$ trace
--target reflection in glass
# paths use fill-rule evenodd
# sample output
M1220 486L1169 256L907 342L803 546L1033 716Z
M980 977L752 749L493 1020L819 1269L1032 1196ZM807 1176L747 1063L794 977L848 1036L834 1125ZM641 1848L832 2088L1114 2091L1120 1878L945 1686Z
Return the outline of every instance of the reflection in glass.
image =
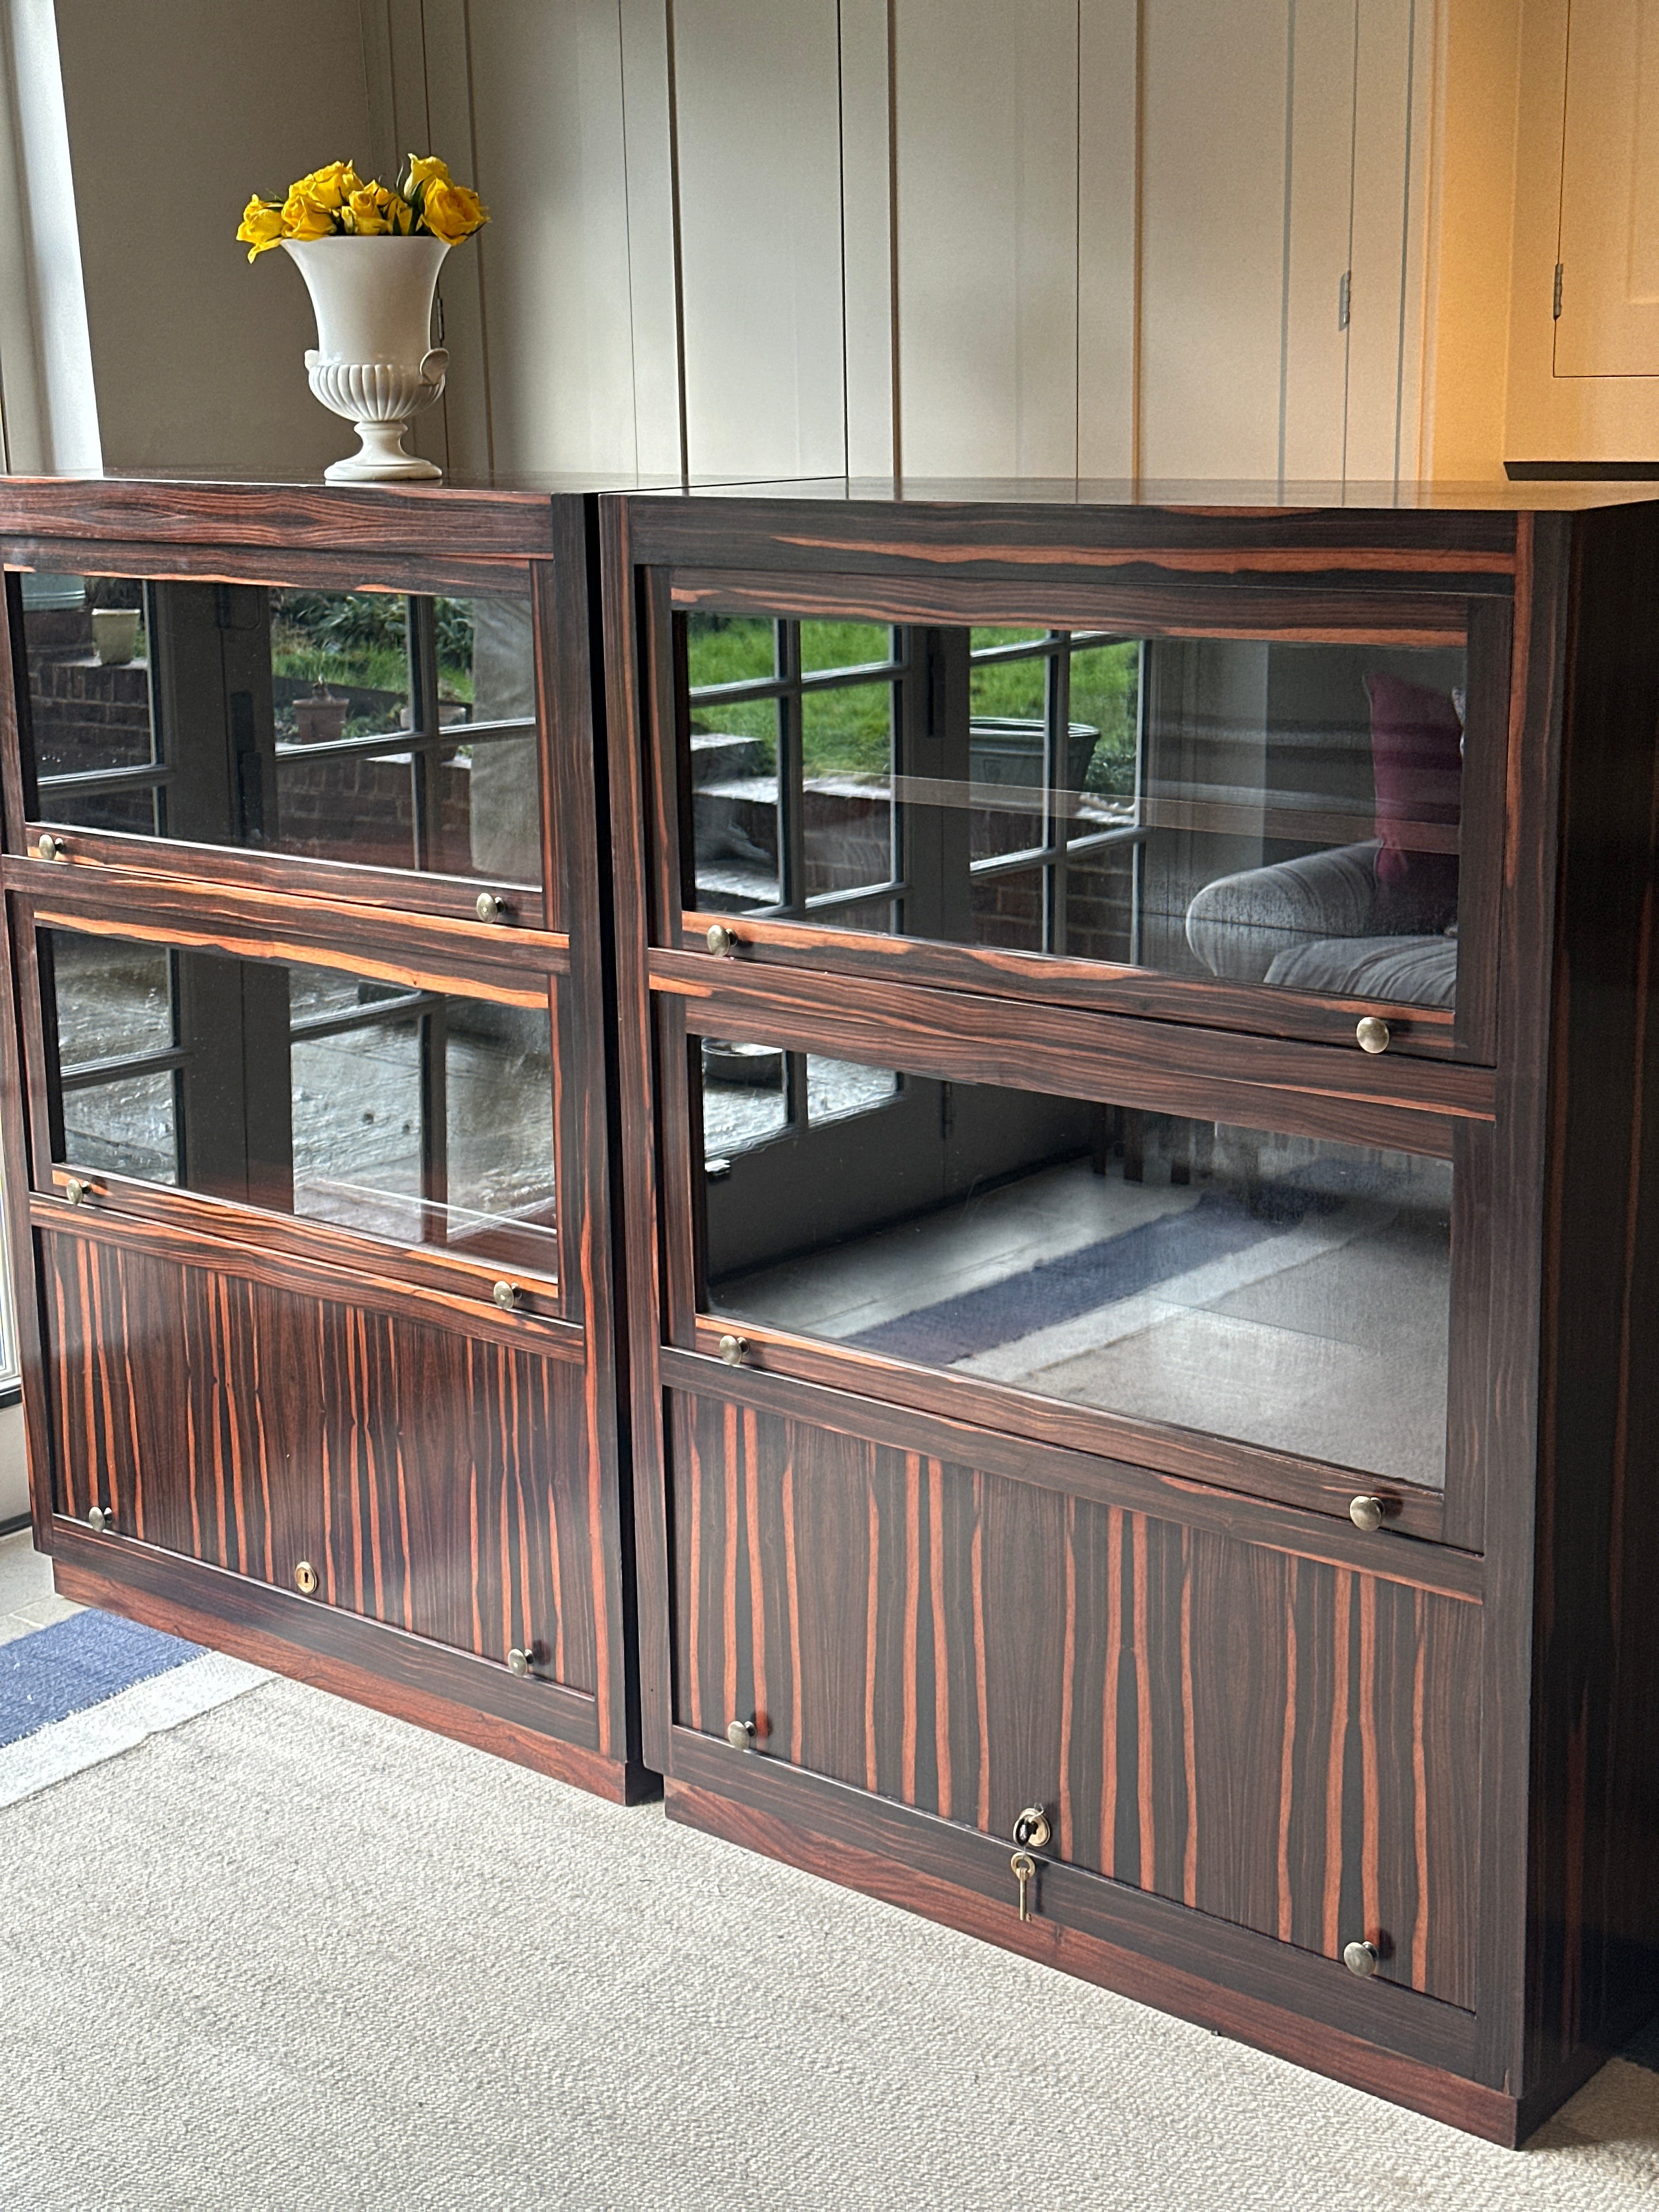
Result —
M1038 629L904 629L702 615L689 621L695 906L1005 949L1039 951L1333 996L1449 1007L1454 1004L1466 656L1462 647L1405 648L1208 638L1147 641ZM880 648L892 656L878 669L859 659Z
M52 932L47 1019L55 1017L63 1058L64 1153L66 1163L307 1216L404 1244L431 1243L549 1274L556 1273L550 1025L548 1012L406 988L322 968L156 948Z
M764 1152L734 1158L708 1214L708 1304L713 1311L1130 1417L1210 1432L1400 1480L1443 1484L1450 1282L1451 1167L1440 1160L988 1087L953 1085L947 1115L870 1114L797 1153L787 1184L766 1176Z
M464 599L83 577L25 578L24 624L40 817L48 822L531 886L543 878L533 645L529 600L499 594Z

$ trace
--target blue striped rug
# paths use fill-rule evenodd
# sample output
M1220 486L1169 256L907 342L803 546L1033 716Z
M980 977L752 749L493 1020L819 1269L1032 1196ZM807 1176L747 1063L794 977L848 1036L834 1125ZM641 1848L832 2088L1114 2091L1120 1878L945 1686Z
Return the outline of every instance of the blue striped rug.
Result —
M253 1686L266 1677L256 1668L119 1617L88 1609L0 1645L0 1807L12 1804Z

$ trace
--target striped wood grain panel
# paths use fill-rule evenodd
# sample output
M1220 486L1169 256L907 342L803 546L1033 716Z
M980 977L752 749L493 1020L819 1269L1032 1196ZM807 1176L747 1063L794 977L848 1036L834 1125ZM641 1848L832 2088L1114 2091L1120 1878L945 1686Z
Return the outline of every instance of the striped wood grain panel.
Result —
M592 1581L604 1571L590 1504L580 1369L333 1298L303 1297L231 1274L89 1241L44 1237L50 1403L58 1445L58 1510L76 1517L100 1503L139 1540L290 1590L301 1558L317 1566L321 1601L492 1659L533 1639L544 1674L573 1689L593 1691L597 1672Z
M1480 1615L1478 1607L797 1423L726 1401L678 1399L673 1486L678 1723L712 1736L752 1714L761 1753L1003 1837L1024 1805L1043 1802L1054 1823L1053 1856L1327 1957L1361 1934L1380 1945L1388 1978L1472 2008Z

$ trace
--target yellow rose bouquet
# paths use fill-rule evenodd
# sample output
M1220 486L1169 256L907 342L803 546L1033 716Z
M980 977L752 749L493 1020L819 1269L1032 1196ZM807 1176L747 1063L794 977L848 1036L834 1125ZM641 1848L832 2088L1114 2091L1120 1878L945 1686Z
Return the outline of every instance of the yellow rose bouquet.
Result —
M455 183L441 159L410 155L394 187L361 179L350 161L336 161L294 182L283 200L250 198L235 236L249 247L249 261L285 240L307 241L331 236L432 236L448 246L456 246L489 220L489 214L472 189Z

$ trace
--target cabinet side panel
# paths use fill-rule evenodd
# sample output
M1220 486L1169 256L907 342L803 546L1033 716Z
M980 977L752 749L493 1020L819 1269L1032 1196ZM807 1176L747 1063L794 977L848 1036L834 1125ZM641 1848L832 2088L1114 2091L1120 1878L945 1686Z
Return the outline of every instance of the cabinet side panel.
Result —
M1474 2005L1473 1878L1480 1616L1478 1606L722 1401L675 1395L673 1502L678 1725L715 1739L750 1720L759 1754L998 1838L1009 1836L1024 1807L1044 1806L1054 1826L1053 1857L1328 1958L1361 1934L1379 1946L1384 1976L1467 2008Z
M1659 1995L1659 1744L1650 1711L1659 1651L1651 1594L1659 1570L1654 1447L1659 1386L1654 1358L1659 1133L1653 1094L1656 851L1659 840L1659 645L1650 611L1659 595L1659 508L1644 507L1583 517L1576 533L1564 739L1561 887L1553 1024L1534 1635L1532 1853L1527 2097L1552 2103L1617 2044Z
M102 1242L43 1234L51 1408L58 1443L58 1512L79 1517L95 1504L113 1511L117 1530L156 1547L288 1589L302 1559L317 1569L319 1601L498 1661L515 1644L535 1644L540 1672L573 1689L592 1691L597 1674L581 1369L338 1300L303 1297L210 1267L184 1266Z

